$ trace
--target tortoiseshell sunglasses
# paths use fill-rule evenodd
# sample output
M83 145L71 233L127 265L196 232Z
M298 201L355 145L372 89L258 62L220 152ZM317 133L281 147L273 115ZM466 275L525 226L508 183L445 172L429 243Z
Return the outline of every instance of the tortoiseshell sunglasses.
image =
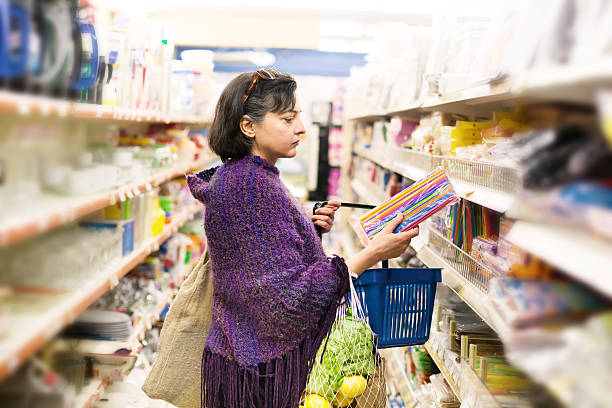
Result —
M252 91L255 85L259 80L260 78L266 80L273 80L282 74L277 69L273 68L259 68L255 73L252 81L250 85L245 93L243 98L243 102L246 102Z

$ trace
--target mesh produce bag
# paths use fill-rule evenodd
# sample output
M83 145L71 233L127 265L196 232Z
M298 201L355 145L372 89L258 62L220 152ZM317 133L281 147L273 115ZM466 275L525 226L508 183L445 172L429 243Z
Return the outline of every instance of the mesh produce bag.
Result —
M350 295L345 297L345 301L338 309L336 319L328 336L319 349L308 380L307 386L300 405L306 408L356 407L363 408L384 408L386 404L385 372L384 361L377 352L376 336L369 327L352 282L350 282Z

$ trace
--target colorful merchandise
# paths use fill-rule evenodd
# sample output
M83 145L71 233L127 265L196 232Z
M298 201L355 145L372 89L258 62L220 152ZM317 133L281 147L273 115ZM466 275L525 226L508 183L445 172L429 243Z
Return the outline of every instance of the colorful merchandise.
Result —
M431 173L382 204L361 217L360 222L365 232L370 239L384 228L400 211L404 217L402 222L394 231L395 233L411 229L447 205L457 200L457 194L442 168L438 167Z
M542 281L494 278L490 280L488 295L498 314L511 326L517 328L535 324L541 324L579 318L607 307L611 304L579 284L563 281Z

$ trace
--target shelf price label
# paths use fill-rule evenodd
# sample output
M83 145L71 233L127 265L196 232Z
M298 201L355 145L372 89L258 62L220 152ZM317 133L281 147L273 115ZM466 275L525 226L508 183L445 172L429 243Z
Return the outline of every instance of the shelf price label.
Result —
M114 289L118 284L119 283L119 279L115 275L111 275L113 276L110 276L109 281L110 290Z

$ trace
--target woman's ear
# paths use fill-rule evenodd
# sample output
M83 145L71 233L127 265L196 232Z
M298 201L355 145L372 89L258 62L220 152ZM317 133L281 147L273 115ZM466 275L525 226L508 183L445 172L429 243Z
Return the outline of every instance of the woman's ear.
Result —
M240 121L240 128L242 133L246 136L251 139L255 139L255 132L254 123L250 117L246 115L243 115Z

